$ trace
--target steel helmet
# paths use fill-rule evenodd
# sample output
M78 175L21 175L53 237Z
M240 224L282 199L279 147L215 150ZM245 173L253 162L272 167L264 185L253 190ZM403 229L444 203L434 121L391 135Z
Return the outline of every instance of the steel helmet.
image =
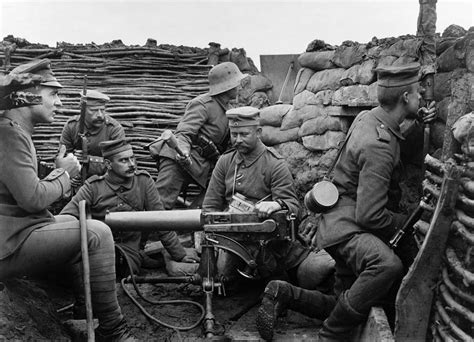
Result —
M241 80L249 75L242 74L236 64L229 62L224 62L213 67L210 71L208 76L209 82L209 95L214 96L223 93L236 87L240 85Z

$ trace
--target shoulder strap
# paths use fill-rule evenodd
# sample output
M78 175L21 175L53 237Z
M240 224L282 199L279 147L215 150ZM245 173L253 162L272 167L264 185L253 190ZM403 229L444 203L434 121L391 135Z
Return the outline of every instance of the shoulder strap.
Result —
M325 176L323 177L326 179L331 179L331 174L342 152L342 150L346 144L356 124L356 123L360 121L363 115L364 115L369 111L367 110L360 113L359 114L354 121L350 127L344 141L340 145L337 154L335 158L331 164Z

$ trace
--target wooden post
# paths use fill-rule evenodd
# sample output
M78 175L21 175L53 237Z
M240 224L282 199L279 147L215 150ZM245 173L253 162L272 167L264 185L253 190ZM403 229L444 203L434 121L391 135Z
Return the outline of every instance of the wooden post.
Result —
M91 297L90 278L89 256L88 252L87 229L86 206L86 200L79 201L80 230L81 246L82 259L83 271L83 277L85 296L86 311L87 329L88 342L94 342L95 340L93 321L93 317Z
M396 304L395 341L424 341L429 323L431 306L434 292L441 268L441 263L452 220L459 181L459 175L455 166L448 165L441 189L439 198L433 214L428 232L418 253L410 269L404 278L397 295Z

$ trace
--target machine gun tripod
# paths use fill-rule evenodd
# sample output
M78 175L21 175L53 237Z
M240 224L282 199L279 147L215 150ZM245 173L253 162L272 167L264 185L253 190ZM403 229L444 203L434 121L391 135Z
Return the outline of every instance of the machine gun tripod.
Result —
M158 283L186 283L200 285L205 295L204 335L208 338L215 336L215 319L212 308L213 291L217 290L219 294L225 295L225 283L230 280L218 273L216 258L216 251L220 249L228 252L236 256L245 263L244 268L236 271L242 276L248 279L259 279L257 262L249 249L240 242L257 242L262 243L275 239L289 239L296 236L294 223L295 217L283 211L276 212L269 218L262 221L256 213L240 213L218 212L204 213L200 210L175 210L171 211L123 212L107 213L105 221L113 231L163 231L174 230L184 232L204 231L201 243L201 261L195 274L187 276L175 277L150 277L130 276L125 282L160 284Z

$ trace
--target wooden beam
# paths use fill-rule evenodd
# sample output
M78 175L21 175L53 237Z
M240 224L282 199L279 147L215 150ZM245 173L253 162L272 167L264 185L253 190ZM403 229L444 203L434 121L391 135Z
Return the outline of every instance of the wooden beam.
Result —
M454 205L456 200L459 181L459 173L455 166L448 165L438 201L430 223L428 232L412 266L403 280L396 299L395 341L424 341L427 331L434 290L440 274L440 269L445 247L454 213Z

